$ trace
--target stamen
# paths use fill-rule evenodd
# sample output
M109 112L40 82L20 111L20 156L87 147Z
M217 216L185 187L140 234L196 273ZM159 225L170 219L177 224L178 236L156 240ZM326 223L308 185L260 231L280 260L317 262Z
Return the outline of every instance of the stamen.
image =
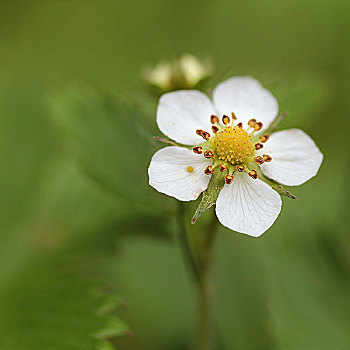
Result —
M255 145L255 149L258 150L262 148L263 148L263 144L259 143L256 143Z
M271 156L264 154L263 157L264 162L271 162L272 159Z
M252 170L247 174L254 179L257 179L258 177L258 175L256 171L254 170Z
M257 123L256 119L252 118L254 119L250 119L248 122L248 126L252 127L253 129L256 123Z
M194 169L192 166L188 166L187 169L188 172L191 173L195 170Z
M204 152L204 157L209 159L213 157L214 155L212 151L210 150L208 150Z
M264 143L269 139L269 135L265 134L260 136L259 137L260 141L263 143Z
M228 166L225 164L221 164L219 168L220 172L223 172L227 170Z
M260 165L264 163L264 158L260 156L258 156L254 158L254 161L258 164Z
M218 116L214 115L211 115L210 119L212 124L218 124L219 123L219 119Z
M235 112L231 112L232 121L233 120L237 120L237 118L234 113Z
M237 127L242 128L243 128L243 126L242 122L241 122L237 124Z
M204 171L204 172L206 175L210 175L215 172L213 171L215 170L210 164Z
M193 152L197 154L202 154L202 147L201 146L197 146L193 148Z
M225 177L225 183L227 184L231 184L233 182L234 176L232 175L227 174Z
M245 168L244 165L237 165L236 167L239 172L243 172Z
M255 126L253 126L255 131L257 131L262 130L260 129L264 126L263 125L261 122L258 122L253 125Z
M223 115L222 120L225 125L229 124L230 120L230 119L227 115Z
M206 140L209 140L210 136L211 135L207 132L200 129L197 129L196 132L196 134L202 137Z
M219 130L219 128L215 125L214 124L211 128L214 133L217 133Z

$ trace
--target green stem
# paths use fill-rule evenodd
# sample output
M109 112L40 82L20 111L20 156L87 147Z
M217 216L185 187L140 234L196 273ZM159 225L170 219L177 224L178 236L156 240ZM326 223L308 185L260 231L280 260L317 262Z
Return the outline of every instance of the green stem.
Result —
M187 230L185 223L185 206L183 202L178 202L178 218L180 234L180 242L182 254L185 261L189 268L190 272L196 283L200 283L200 276L198 268L195 257L194 257L188 235Z
M199 260L199 280L200 282L198 286L198 326L197 333L196 350L209 350L213 348L214 330L214 326L212 310L212 301L214 293L214 287L212 281L212 275L211 277L212 267L214 242L217 220L213 211L212 221L209 227L207 234L200 251Z
M214 333L214 325L212 311L212 299L214 290L211 277L213 255L213 251L217 220L213 211L211 222L206 231L196 235L193 231L191 238L185 223L185 209L183 203L179 203L179 211L180 239L183 255L196 282L198 293L198 319L196 343L196 350L211 350L213 345Z

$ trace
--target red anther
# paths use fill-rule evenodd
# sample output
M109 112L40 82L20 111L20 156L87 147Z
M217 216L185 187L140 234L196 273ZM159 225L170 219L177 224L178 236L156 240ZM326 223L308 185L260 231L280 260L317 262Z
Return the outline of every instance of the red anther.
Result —
M216 125L213 125L211 128L214 133L217 133L219 129Z
M227 170L228 166L225 164L221 164L219 168L220 172L223 172Z
M260 136L259 137L260 141L263 143L264 143L269 139L269 135L265 134Z
M248 124L250 127L254 127L257 122L256 119L252 118L254 119L250 119L248 122Z
M233 182L234 176L232 175L227 174L225 177L225 183L227 184L231 184Z
M203 139L208 140L209 140L210 136L211 135L207 132L205 131L202 131L201 137L202 135Z
M193 152L197 154L202 154L202 147L201 146L197 146L193 148Z
M260 165L264 163L264 158L260 156L258 156L254 158L254 161L258 164Z
M211 115L210 119L212 124L216 124L217 123L218 124L219 123L219 119L218 116L214 115Z
M214 155L212 151L210 150L208 150L204 152L204 157L209 159L213 157Z
M271 162L272 158L271 156L264 154L263 157L264 162Z
M258 122L253 126L255 131L257 131L261 130L261 129L263 126L264 125L260 122Z
M230 119L227 115L223 115L222 120L225 125L229 124L230 120Z
M214 171L215 170L210 164L209 167L208 165L204 171L205 174L207 175L211 175Z
M257 179L258 177L258 175L256 171L254 170L252 170L247 174L254 179Z

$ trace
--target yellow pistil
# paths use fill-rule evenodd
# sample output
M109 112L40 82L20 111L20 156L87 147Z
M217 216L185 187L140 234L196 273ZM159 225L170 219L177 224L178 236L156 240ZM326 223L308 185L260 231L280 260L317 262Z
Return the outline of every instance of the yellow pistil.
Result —
M233 165L243 163L247 158L251 158L255 153L254 146L248 133L243 129L238 126L228 126L222 131L218 132L215 136L214 143L215 151L219 160L221 160L233 164Z

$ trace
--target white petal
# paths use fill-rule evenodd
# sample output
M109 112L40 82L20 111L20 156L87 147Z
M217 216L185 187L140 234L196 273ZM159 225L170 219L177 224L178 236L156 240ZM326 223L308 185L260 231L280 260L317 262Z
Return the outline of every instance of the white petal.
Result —
M160 99L157 111L157 123L160 130L167 136L180 143L188 145L194 145L205 141L195 133L197 129L201 129L210 132L210 116L216 113L211 100L202 92L194 90L184 90L182 91L177 91L164 94Z
M204 171L207 166L213 163L202 155L195 154L191 150L180 147L172 146L161 149L155 153L148 168L149 180L149 184L158 191L182 201L188 201L197 199L201 192L203 192L207 187L211 176L205 175ZM190 172L186 169L190 166L193 167L194 172Z
M264 182L258 179L253 179L245 173L236 174L232 185L225 185L218 197L216 205L216 214L221 224L235 231L247 234L251 236L258 237L263 233L271 226L278 216L280 212L282 203L280 195Z
M263 129L267 128L278 113L278 103L275 97L256 80L250 77L234 77L219 84L215 89L213 93L213 101L217 110L220 115L224 114L229 115L234 112L239 122L243 123L245 128L249 119L254 118L259 122L263 123Z
M311 178L316 175L323 159L323 155L318 148L312 138L303 131L299 129L291 129L277 132L271 135L270 139L264 144L264 148L258 153L262 154L264 153L272 156L272 161L262 165L261 169L265 175L285 185L294 186L299 185L307 181Z

